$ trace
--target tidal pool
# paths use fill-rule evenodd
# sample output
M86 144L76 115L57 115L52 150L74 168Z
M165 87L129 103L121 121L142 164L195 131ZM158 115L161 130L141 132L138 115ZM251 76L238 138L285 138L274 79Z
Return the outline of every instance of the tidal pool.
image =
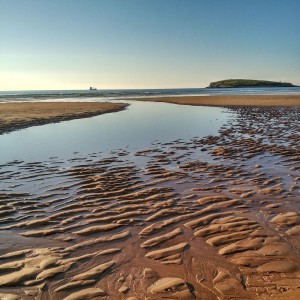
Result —
M215 134L231 115L226 108L193 106L171 104L128 101L117 101L131 104L126 110L84 119L80 119L58 123L32 127L0 136L0 163L3 164L13 160L32 161L46 160L52 157L69 158L75 154L84 155L101 152L106 154L113 150L120 149L134 150L148 147L154 142L166 142L178 139L188 140L193 137L201 137Z

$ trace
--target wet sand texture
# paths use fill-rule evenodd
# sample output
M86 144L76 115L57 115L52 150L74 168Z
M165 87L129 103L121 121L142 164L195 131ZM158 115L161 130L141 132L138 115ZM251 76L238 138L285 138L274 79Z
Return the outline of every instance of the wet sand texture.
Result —
M118 111L126 108L128 104L114 103L103 103L83 102L85 103L77 102L74 103L70 102L57 102L53 103L43 102L33 102L27 103L21 102L23 103L0 103L0 134L28 127L75 119L81 118L85 118L98 115L105 113Z
M226 109L232 116L220 130L218 135L163 143L155 142L147 149L142 149L133 153L120 149L105 157L100 153L93 153L85 157L78 155L65 161L54 157L45 162L31 162L14 161L1 166L0 177L2 188L0 195L0 299L166 299L300 299L300 234L299 197L300 186L299 107L241 107Z
M134 100L145 101L164 102L178 104L192 105L215 106L220 106L224 107L233 106L300 106L300 95L225 95L227 96L222 95L218 96L180 96L176 97L172 96L166 97L154 97L135 99L131 99Z

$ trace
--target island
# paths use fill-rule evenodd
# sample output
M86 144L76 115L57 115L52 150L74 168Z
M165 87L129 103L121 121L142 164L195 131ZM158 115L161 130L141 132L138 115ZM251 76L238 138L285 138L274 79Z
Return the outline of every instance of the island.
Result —
M226 79L228 80L224 80L213 82L212 81L208 87L209 88L237 88L262 87L297 87L297 86L287 82L281 82L261 80L241 79Z

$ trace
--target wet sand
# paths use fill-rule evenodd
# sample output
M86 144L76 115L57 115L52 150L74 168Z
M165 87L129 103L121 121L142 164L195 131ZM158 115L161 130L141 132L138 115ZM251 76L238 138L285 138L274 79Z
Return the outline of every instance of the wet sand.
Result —
M0 103L0 134L33 126L41 125L69 120L89 117L111 112L119 111L126 108L128 104L114 103L99 103L87 102L83 103L77 102L76 103L64 102L46 103L48 102L38 103L34 102L27 103L21 102L23 103Z
M218 135L153 144L147 149L142 149L133 153L121 149L106 157L97 152L85 157L78 155L66 161L54 157L46 161L29 163L24 161L14 161L1 166L0 177L2 188L0 195L0 238L1 242L0 253L0 299L9 299L191 299L299 299L300 295L300 202L300 140L299 107L240 107L227 109L233 117L220 130Z
M176 97L172 96L168 97L157 97L133 99L131 100L145 101L164 102L178 104L206 106L219 106L223 107L234 106L300 106L300 95L229 95L223 96L180 96Z

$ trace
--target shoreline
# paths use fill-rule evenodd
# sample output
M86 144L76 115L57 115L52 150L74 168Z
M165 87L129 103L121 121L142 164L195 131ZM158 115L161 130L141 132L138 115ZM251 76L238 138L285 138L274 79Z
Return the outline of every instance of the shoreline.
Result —
M183 105L206 106L219 107L231 107L248 106L250 107L255 106L259 107L286 106L300 106L300 95L224 95L220 96L168 96L164 97L142 98L138 98L128 99L126 100L138 101L142 101L163 102L176 104Z
M0 103L0 135L29 127L43 125L76 119L92 117L106 113L118 112L126 108L129 104L109 102L105 102L101 103L97 102L26 102L15 103ZM161 102L182 105L200 106L221 107L288 107L296 107L300 106L300 95L224 95L220 96L173 96L142 98L127 98L122 100L150 102Z
M34 126L44 125L52 123L56 123L66 121L83 118L87 118L107 113L117 112L126 109L129 104L117 103L112 103L104 102L106 103L88 102L83 103L81 102L57 102L53 103L45 102L39 103L35 102L23 103L0 103L0 135L14 131Z

